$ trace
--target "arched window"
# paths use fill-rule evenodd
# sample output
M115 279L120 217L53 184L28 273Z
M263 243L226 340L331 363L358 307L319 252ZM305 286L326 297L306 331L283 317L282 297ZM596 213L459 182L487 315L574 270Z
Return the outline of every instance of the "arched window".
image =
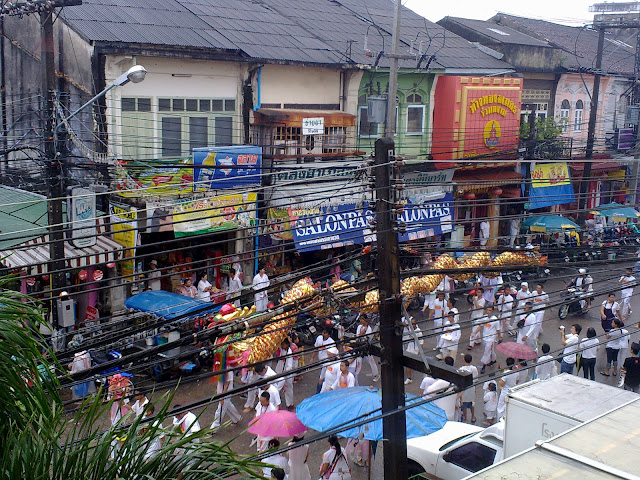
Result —
M407 104L419 104L417 105L407 105L406 131L406 135L422 135L424 127L425 107L422 95L417 93L413 93L407 96Z
M417 93L411 93L407 98L407 103L423 103L423 100L421 95Z
M582 130L584 105L582 100L577 100L574 115L574 119L573 132L581 132Z
M566 99L564 99L561 104L560 113L560 121L561 127L563 132L567 132L569 127L570 119L570 102Z

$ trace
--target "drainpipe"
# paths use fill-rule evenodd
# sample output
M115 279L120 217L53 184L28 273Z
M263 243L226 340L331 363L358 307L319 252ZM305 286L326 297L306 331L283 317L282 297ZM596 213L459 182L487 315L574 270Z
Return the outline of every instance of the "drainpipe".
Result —
M253 108L254 111L257 111L260 107L261 109L261 74L262 66L260 66L257 71L256 79L257 87L257 103Z

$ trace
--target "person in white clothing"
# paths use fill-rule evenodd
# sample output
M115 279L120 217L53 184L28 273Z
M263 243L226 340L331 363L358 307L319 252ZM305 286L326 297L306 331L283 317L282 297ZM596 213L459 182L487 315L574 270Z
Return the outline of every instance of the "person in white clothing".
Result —
M310 448L308 444L304 444L292 449L287 452L289 460L289 480L311 480L310 470L308 464L309 450ZM293 446L303 441L303 436L294 436L288 446Z
M453 393L453 387L451 383L442 379L437 379L426 389L425 398L426 399L438 397L431 401L437 406L443 409L447 414L447 420L454 420L455 416L455 411L457 396L452 394L444 395L442 394ZM450 356L445 359L446 364L453 366L453 360Z
M269 392L262 392L259 398L259 402L255 407L255 418L257 418L264 414L268 412L278 410L271 402L270 396ZM257 436L252 442L252 446L255 442L258 452L262 452L267 449L268 441L272 438L266 437Z
M625 351L628 346L628 338L629 332L623 328L624 324L620 319L615 318L612 323L612 327L610 331L605 334L606 339L608 340L606 344L607 360L605 371L601 371L600 374L605 376L609 376L611 367L613 363L613 369L612 373L614 377L617 376L618 357L621 350Z
M476 290L476 294L473 298L473 310L470 317L471 321L471 333L469 339L469 345L466 349L471 350L476 345L482 344L480 334L477 329L477 327L483 324L482 318L484 317L484 309L487 301L483 297L484 289L480 287Z
M372 329L369 323L369 319L367 315L363 314L360 318L360 323L357 328L356 333L357 336L363 336L369 343L372 339ZM369 366L371 370L371 375L373 375L373 380L374 382L379 380L379 372L377 364L376 358L372 356L365 356L364 360Z
M323 455L320 470L320 478L331 480L351 480L351 472L347 460L344 449L342 449L336 435L331 435L328 439L330 447Z
M514 299L511 291L511 287L506 283L503 287L503 291L498 296L496 304L497 306L497 311L502 321L502 332L512 335L514 334L515 327L511 323L511 319L513 311Z
M147 285L149 289L157 291L161 290L161 270L158 269L158 264L157 260L153 259L150 263L150 269L147 274L148 279Z
M500 322L494 314L494 309L492 305L490 305L485 308L486 315L484 318L484 323L476 327L478 335L481 335L484 352L481 361L482 365L481 374L485 374L486 367L494 364L498 361L494 350L495 342L501 340L500 326Z
M576 288L578 288L581 292L582 297L584 297L587 303L587 306L590 310L591 305L593 290L593 279L586 268L578 269L579 276L573 282Z
M208 276L206 272L202 272L200 276L197 285L197 299L202 301L211 302L211 292L216 290L208 280Z
M486 246L488 240L490 235L490 225L488 221L484 220L480 222L479 229L479 235L480 245L482 246Z
M335 340L330 336L330 332L327 328L323 328L322 332L316 339L314 346L315 348L311 356L310 363L313 363L316 359L321 362L327 359L328 355L328 349L334 347L335 347ZM323 366L320 372L316 393L320 393L322 382L323 384L324 372L327 366Z
M540 326L540 332L542 332L543 326L544 317L547 306L549 302L549 298L548 293L544 292L542 284L536 284L536 291L532 293L530 299L533 303L533 312L535 313L537 322Z
M330 390L335 390L343 388L347 388L355 386L355 378L353 374L349 371L349 364L347 360L342 360L339 365L340 372L336 379L330 388Z
M234 306L240 307L240 299L235 297L241 294L243 286L241 281L236 272L235 268L229 268L228 277L228 287L226 299L233 302Z
M590 379L595 382L595 368L596 360L599 348L599 340L595 328L589 327L585 338L579 343L579 349L582 350L582 355L580 364L583 371L583 375L585 379Z
M263 312L267 310L268 302L268 293L266 289L270 286L270 281L266 273L264 266L260 266L258 273L253 277L252 287L255 292L254 297L254 303L256 307L256 312Z
M211 429L216 429L220 427L221 423L227 415L228 415L234 425L240 421L242 417L232 402L230 397L228 397L219 401L217 409L215 413L214 420L211 426ZM233 389L234 371L230 371L218 376L217 387L216 391L218 395L225 394L228 390Z
M545 380L551 377L555 366L555 360L553 356L549 355L550 349L550 345L545 343L541 347L543 355L538 358L536 362L535 373L535 377L540 380Z
M483 426L487 427L495 423L497 415L498 400L497 387L497 383L493 380L486 383L486 388L484 388L484 393L483 397L484 405L484 414L486 418L485 422L483 422Z
M282 342L280 348L280 355L281 355L276 364L275 372L279 374L293 370L293 354L290 345L290 340L286 337ZM277 386L278 390L283 391L284 394L285 404L288 409L292 409L294 405L294 398L293 375L282 377Z
M425 304L423 307L423 313L428 306L429 311L429 315L428 320L432 320L434 323L434 330L436 333L440 332L445 316L447 305L444 291L438 291L435 298L429 305L425 299Z
M270 403L279 411L281 404L281 399L279 391L275 385L271 384L265 384L260 387L261 392L265 392L269 393Z
M573 370L577 360L577 353L579 346L578 347L580 341L579 336L582 328L578 323L571 326L571 333L566 336L564 326L560 326L561 341L565 347L562 354L561 369L560 373L566 373L573 374Z
M532 303L528 301L525 306L523 327L519 328L517 340L517 343L526 343L537 352L538 348L537 341L539 334L539 327L540 325L537 321L536 315L532 311Z
M435 357L440 360L441 360L449 356L456 360L461 334L460 326L455 319L458 315L457 309L455 307L447 313L447 320L443 328L443 332L439 339L439 345L440 353Z
M522 282L520 290L516 294L517 308L516 313L516 317L514 320L514 324L520 321L522 316L524 312L524 308L526 304L529 300L531 293L528 288L528 282Z
M625 275L620 278L619 283L623 285L624 287L621 292L621 307L620 316L623 321L626 321L631 314L631 306L630 302L633 295L634 287L636 283L636 279L631 272L633 272L632 268L627 268L625 271Z
M424 341L421 337L421 331L413 317L409 318L415 334L415 339L411 332L407 320L402 316L402 321L404 326L402 342L403 340L403 348L407 353L418 354L421 346L423 345ZM405 367L405 385L412 383L411 374L411 369Z
M327 391L331 389L337 378L340 373L340 361L332 361L332 358L339 354L338 348L334 347L330 347L327 351L328 356L326 361L328 362L323 370L322 375L320 378L321 386L321 392Z
M160 452L164 443L165 436L162 422L155 420L146 423L141 426L141 434L150 433L151 435L148 441L148 446L144 452L144 458L147 462L152 459ZM144 409L144 414L145 418L152 417L155 413L154 405L150 404Z
M510 245L512 248L515 244L518 236L520 232L520 223L519 219L515 218L513 218L510 222L509 234L510 236Z
M263 467L263 475L267 478L271 478L271 471L273 467L280 468L284 470L285 474L284 479L288 480L289 467L289 463L284 455L280 453L276 453L276 454L266 457L261 460L264 463L268 465L268 466ZM280 443L278 439L274 438L270 439L267 445L267 450L277 449L280 448Z
M173 421L173 426L179 428L180 432L184 435L189 435L200 431L201 429L198 419L195 414L189 411L178 414L174 416ZM175 405L174 410L180 409L181 405ZM194 443L199 443L199 439L194 439Z
M520 376L520 372L514 369L515 359L509 356L506 360L507 369L505 373L509 372L510 373L500 378L498 381L500 388L500 393L497 408L497 418L501 418L505 414L506 408L506 399L511 388L515 387L518 384Z
M429 375L425 375L420 385L420 389L422 393L423 396L426 396L429 388L429 387L437 380Z
M473 386L469 387L458 394L460 401L462 414L467 423L476 423L475 410L475 403L476 390L475 383L478 377L478 370L472 363L473 357L469 354L464 354L464 366L459 369L460 372L468 372L472 374L473 382Z
M252 370L249 371L246 377L241 380L246 384L250 384L255 383L266 378L275 376L276 374L272 368L261 363L257 363ZM247 390L247 399L244 406L244 413L247 413L254 409L257 401L257 396L260 392L258 388L251 388Z
M145 413L145 408L149 403L149 399L143 394L138 391L135 391L134 396L135 401L131 407L131 411L132 410L136 416L141 416Z

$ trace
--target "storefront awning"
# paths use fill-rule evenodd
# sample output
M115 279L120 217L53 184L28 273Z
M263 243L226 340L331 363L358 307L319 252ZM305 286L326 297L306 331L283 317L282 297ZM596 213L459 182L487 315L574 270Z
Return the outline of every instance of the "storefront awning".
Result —
M25 243L0 251L0 258L5 266L11 269L31 269L33 274L41 274L46 273L48 268L47 264L50 260L50 245L47 234ZM110 238L104 235L97 235L95 245L82 248L73 247L68 241L64 244L65 257L68 267L74 269L116 261L121 255L122 246Z
M456 170L452 181L457 184L457 189L459 193L466 192L483 193L494 187L499 186L517 184L522 183L523 175L511 169L489 169L485 170L463 170L465 171Z
M623 167L623 164L613 161L599 161L591 163L591 172L605 172L613 170L617 170ZM573 173L580 174L584 171L585 162L575 162L569 164L569 168Z

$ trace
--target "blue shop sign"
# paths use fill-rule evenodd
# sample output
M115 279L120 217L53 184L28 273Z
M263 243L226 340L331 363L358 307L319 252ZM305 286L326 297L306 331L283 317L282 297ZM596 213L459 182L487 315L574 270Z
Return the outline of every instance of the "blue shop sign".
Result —
M293 235L296 249L301 252L333 248L364 243L366 235L370 234L369 225L365 209L353 203L330 207L319 207L312 211L304 211L302 216L293 216L292 221Z
M406 234L400 234L398 238L399 242L405 242L411 240L415 240L450 233L453 229L453 216L454 210L453 197L453 193L447 193L444 197L438 200L429 201L421 203L414 203L410 200L405 204L404 213L397 218L405 222L406 226Z
M243 145L239 146L193 148L194 178L194 191L205 191L255 185L260 185L261 181L262 147L257 146Z

